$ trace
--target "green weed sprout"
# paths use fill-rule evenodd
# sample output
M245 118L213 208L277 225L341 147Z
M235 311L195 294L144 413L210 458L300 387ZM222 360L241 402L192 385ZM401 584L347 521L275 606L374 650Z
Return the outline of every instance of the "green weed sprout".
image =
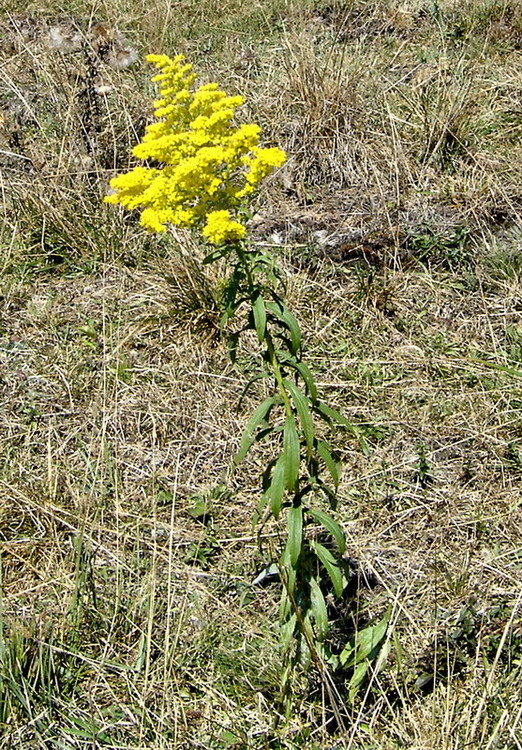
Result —
M155 122L148 126L141 143L132 150L140 160L150 160L157 166L138 166L110 181L114 192L104 200L130 209L141 208L141 224L150 231L162 232L167 224L198 229L212 247L204 262L209 263L225 258L231 273L226 288L221 325L226 332L232 319L241 317L242 328L228 335L233 363L240 335L249 329L255 331L263 359L258 376L271 384L271 394L257 407L247 423L234 464L242 461L254 443L269 439L278 451L267 463L262 479L263 491L255 512L256 520L265 515L286 519L286 541L277 561L283 588L280 610L281 640L286 652L292 655L289 665L300 663L305 669L313 660L322 672L330 656L325 641L328 632L327 589L340 597L347 583L342 564L345 542L343 531L330 512L335 509L340 468L330 444L316 434L316 419L353 430L351 424L337 411L321 401L311 372L303 360L300 327L278 292L281 274L272 256L248 243L245 222L246 202L262 180L286 160L281 149L259 147L260 128L253 124L235 125L234 113L244 100L239 96L228 96L213 83L194 88L195 76L182 56L149 55L148 60L161 71L152 79L159 83L160 97L155 103Z

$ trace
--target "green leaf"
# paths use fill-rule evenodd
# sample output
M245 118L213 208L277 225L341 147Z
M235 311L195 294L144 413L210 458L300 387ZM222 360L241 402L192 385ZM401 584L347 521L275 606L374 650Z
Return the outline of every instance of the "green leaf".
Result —
M296 629L297 622L297 618L295 614L292 614L287 620L280 625L280 636L279 636L281 647L282 645L284 652L288 649L291 641Z
M302 378L306 386L308 394L312 403L315 404L317 400L317 388L312 374L308 366L294 357L287 354L287 353L278 351L278 359L286 365L294 369Z
M299 326L295 318L282 301L276 302L267 302L266 307L272 314L276 320L280 322L288 331L290 335L291 345L291 353L295 354L300 350L301 344L301 335Z
M345 536L340 526L333 518L323 511L309 508L308 512L316 522L320 524L332 534L336 541L339 550L339 554L344 554L346 546Z
M286 379L283 381L285 386L290 393L300 421L307 447L308 454L312 452L314 441L314 427L309 407L307 398L294 383Z
M256 408L246 425L240 444L239 449L234 458L234 465L238 465L244 458L255 441L255 436L253 433L266 418L273 406L281 402L280 395L276 395L267 398Z
M260 343L262 343L264 339L266 331L266 325L267 319L264 299L259 292L256 294L252 304L252 310L256 332Z
M283 436L283 454L285 458L285 465L286 469L285 480L285 485L287 489L291 491L295 489L299 478L300 460L300 443L298 438L294 415L288 415L285 420Z
M353 704L356 696L359 691L368 670L368 662L361 662L356 667L348 683L348 700L350 704Z
M389 614L388 614L375 624L367 627L357 633L356 638L356 657L357 661L368 658L382 642L386 635L389 621Z
M382 619L373 625L367 627L360 631L356 634L354 644L348 644L343 650L340 655L340 661L343 666L349 667L358 665L359 663L375 657L382 642L385 637L387 632L390 614L388 612Z
M313 613L316 626L317 636L319 640L324 640L328 632L328 619L326 603L322 592L316 579L312 577L310 580L310 600L312 613Z
M346 582L346 580L340 567L338 562L329 550L319 543L313 540L309 543L316 555L325 568L333 585L335 594L339 597L342 595Z
M299 505L291 507L288 512L288 535L287 546L290 563L293 569L295 568L301 552L303 532L303 512L302 505Z
M355 426L338 411L335 409L322 402L319 402L314 405L314 410L324 418L328 423L334 423L347 428L353 435L357 437L359 436L359 432Z
M252 519L252 524L254 528L260 519L263 512L270 498L270 497L267 491L265 491L259 500L256 506Z
M274 467L270 484L265 494L267 495L270 502L272 513L277 521L280 511L285 488L285 479L287 475L286 455L283 452L277 461Z
M339 482L339 463L333 458L328 445L325 441L317 441L316 446L317 452L324 462L333 481L336 489Z
M288 545L286 545L280 559L280 575L285 589L293 593L295 591L296 579L296 569L291 565Z
M317 388L312 374L308 366L302 362L296 361L294 367L299 373L302 377L305 383L312 402L313 403L317 402Z

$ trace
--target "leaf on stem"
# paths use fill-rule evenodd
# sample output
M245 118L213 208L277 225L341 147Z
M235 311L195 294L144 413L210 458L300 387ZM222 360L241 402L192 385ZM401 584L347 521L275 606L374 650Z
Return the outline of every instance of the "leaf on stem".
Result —
M344 554L346 546L345 536L339 524L330 516L322 510L309 508L307 512L318 523L331 533L337 544L340 555Z
M290 564L292 568L296 567L301 552L303 532L303 509L301 504L291 506L288 512L288 532L287 547Z
M240 444L239 449L234 458L234 465L237 466L244 458L255 441L256 438L254 432L268 416L271 409L277 404L281 403L281 399L279 395L273 395L264 400L255 410L246 425Z
M297 412L301 425L307 448L307 453L310 456L314 443L314 427L307 398L297 386L286 378L283 382L285 387L289 392L291 396Z
M324 441L317 440L316 447L317 452L324 462L336 489L339 482L339 474L340 464L333 457L328 444Z
M277 351L277 356L281 363L295 370L301 377L305 383L306 389L312 403L315 405L318 396L316 384L310 369L307 365L299 360L295 357L289 355L285 352Z
M283 453L280 458L284 457L285 467L285 485L288 490L292 491L296 488L299 476L300 462L300 444L297 432L295 420L293 414L288 414L285 420L283 436Z
M265 493L270 502L271 510L276 520L278 519L280 512L285 489L285 482L287 474L287 469L286 454L282 453L276 462L272 475L270 484Z
M359 430L345 417L337 410L322 402L317 402L314 406L314 410L326 421L330 424L335 424L346 427L354 436L359 437Z
M301 349L301 335L299 326L296 319L281 300L277 302L266 302L266 308L271 312L273 316L283 327L287 329L290 335L290 349L292 354L296 354Z
M386 635L389 622L390 613L388 611L384 617L375 624L367 627L360 631L356 634L354 644L348 644L343 650L340 655L340 662L342 666L351 667L358 665L362 661L375 657Z
M324 566L333 585L336 596L340 597L345 587L346 581L338 562L327 548L312 539L310 545L317 557Z
M267 318L265 304L263 297L258 291L253 298L252 307L253 318L255 327L259 342L262 343L265 338Z
M316 579L312 577L310 580L310 603L316 626L317 636L318 640L324 640L328 632L328 619L326 603L322 592Z

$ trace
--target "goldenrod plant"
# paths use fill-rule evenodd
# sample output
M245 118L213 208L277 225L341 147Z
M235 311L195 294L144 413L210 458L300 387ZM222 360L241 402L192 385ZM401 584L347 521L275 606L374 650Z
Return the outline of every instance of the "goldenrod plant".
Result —
M193 88L196 77L182 56L149 55L148 59L161 71L152 79L159 83L160 97L155 103L155 122L148 126L141 142L132 153L141 160L152 160L156 166L138 166L110 182L114 191L105 201L132 209L141 208L141 224L152 232L162 232L167 224L198 229L212 248L204 263L225 259L231 272L227 281L221 325L225 332L231 320L247 309L241 329L229 334L230 352L234 362L239 336L249 329L256 332L264 364L258 376L272 382L272 393L256 408L247 424L234 463L242 461L254 443L269 439L277 454L271 454L262 477L263 492L255 511L255 520L266 514L277 520L286 517L286 541L277 561L283 590L280 608L281 641L287 653L292 655L288 668L297 663L306 669L313 660L323 674L325 661L336 664L325 643L328 631L327 593L341 597L347 582L343 569L346 536L332 514L336 507L336 491L341 468L329 443L317 435L314 418L355 431L350 422L320 399L313 376L303 359L300 327L279 292L280 274L273 256L248 242L245 221L248 198L267 174L284 163L286 154L278 148L259 147L260 128L253 124L235 125L234 112L244 102L241 96L228 96L213 83Z

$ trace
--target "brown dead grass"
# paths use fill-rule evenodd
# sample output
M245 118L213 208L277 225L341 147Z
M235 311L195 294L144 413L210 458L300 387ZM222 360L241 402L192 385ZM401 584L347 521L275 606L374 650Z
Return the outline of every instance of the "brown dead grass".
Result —
M200 268L201 249L186 234L171 232L164 241L144 237L135 220L100 205L112 169L123 168L147 116L149 89L144 65L118 72L80 50L69 57L47 47L48 26L71 18L89 43L89 28L98 17L122 28L136 48L165 48L175 39L201 57L202 74L249 94L249 111L289 153L289 168L261 196L252 231L282 257L292 309L302 323L309 359L324 395L365 430L367 451L343 433L333 436L344 463L340 515L362 583L349 609L365 624L392 606L393 654L353 709L343 748L516 748L520 731L520 603L521 308L518 212L520 197L516 13L486 17L480 8L448 4L445 34L419 1L394 10L389 3L299 3L252 10L229 3L230 25L217 24L214 37L200 25L217 7L183 4L196 36L183 40L163 7L140 12L85 7L67 15L49 3L44 11L12 9L2 18L1 73L3 79L1 164L2 260L0 332L1 455L2 645L20 660L10 671L18 685L34 686L25 705L4 682L1 747L261 747L330 746L327 704L305 680L295 684L295 711L286 725L277 714L279 663L275 623L277 587L251 590L249 583L278 545L278 526L263 527L261 545L250 525L264 457L256 450L234 477L229 466L243 425L260 394L253 390L238 407L245 377L230 365L217 331L219 278ZM115 91L95 98L83 95L95 73L105 76ZM207 527L190 515L196 494L212 504ZM464 257L455 257L455 231L463 226L470 236ZM247 364L255 354L249 341L241 354ZM465 20L466 45L454 36ZM499 40L495 23L512 29Z

